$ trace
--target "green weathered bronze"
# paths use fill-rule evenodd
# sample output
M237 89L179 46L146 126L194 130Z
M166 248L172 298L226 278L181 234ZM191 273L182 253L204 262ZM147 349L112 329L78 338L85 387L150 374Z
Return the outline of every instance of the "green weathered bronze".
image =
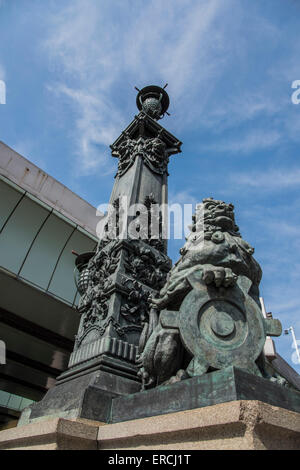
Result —
M238 367L258 376L271 378L266 371L263 350L267 335L278 336L282 333L279 320L263 318L259 301L259 285L261 278L261 269L253 257L254 249L242 239L234 219L233 205L209 198L203 201L201 218L195 216L191 234L181 252L182 257L171 271L167 281L157 298L152 299L152 307L149 323L155 328L148 328L148 338L139 360L141 377L145 388L176 381L232 366Z
M240 368L230 366L220 370L198 376L172 384L164 385L137 393L115 398L112 401L109 422L113 423L154 416L205 407L237 400L257 400L278 407L300 412L300 393L281 386L273 382L249 373Z

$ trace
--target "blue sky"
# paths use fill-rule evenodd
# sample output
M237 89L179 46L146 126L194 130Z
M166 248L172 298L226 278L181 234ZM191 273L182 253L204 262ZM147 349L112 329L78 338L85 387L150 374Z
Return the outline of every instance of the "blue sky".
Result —
M209 195L235 204L237 222L244 238L254 246L264 274L261 286L267 309L280 319L285 328L293 325L300 341L300 160L300 106L292 103L292 81L300 79L299 39L300 21L300 1L295 0L63 0L0 0L0 79L5 81L7 89L6 105L0 105L0 139L96 206L108 200L117 163L110 155L108 147L136 114L134 86L142 87L149 84L163 85L168 82L171 115L160 122L183 142L182 154L172 157L169 168L169 193L171 202L194 203ZM276 339L277 350L292 365L291 335ZM179 240L169 242L169 254L175 262L183 242ZM294 366L300 374L300 366Z

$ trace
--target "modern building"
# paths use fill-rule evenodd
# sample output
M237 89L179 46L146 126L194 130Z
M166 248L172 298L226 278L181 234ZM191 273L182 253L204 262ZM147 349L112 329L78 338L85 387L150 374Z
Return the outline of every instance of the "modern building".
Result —
M94 250L97 244L96 229L97 220L96 209L77 195L6 145L0 141L0 340L5 343L6 353L6 364L0 365L0 428L17 419L21 410L31 402L41 399L48 389L54 385L56 377L67 368L69 356L73 349L73 343L79 322L79 316L76 310L78 295L74 279L74 252L80 253Z

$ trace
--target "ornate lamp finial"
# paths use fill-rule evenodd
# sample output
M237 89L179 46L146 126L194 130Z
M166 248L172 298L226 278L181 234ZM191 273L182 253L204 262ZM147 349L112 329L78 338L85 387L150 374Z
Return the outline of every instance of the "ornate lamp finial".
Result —
M143 88L140 91L137 87L138 94L136 99L136 103L139 110L144 112L154 119L157 120L161 119L165 113L169 114L167 110L169 106L169 97L167 93L164 88L168 85L163 88L156 86L152 85Z

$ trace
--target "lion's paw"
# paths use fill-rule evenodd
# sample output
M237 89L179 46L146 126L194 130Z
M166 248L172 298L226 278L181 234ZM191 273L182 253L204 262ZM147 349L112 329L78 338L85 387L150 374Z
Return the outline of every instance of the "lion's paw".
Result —
M203 266L203 270L202 277L204 281L207 285L214 283L218 287L222 286L227 287L235 285L238 277L230 268L217 267L212 265Z

